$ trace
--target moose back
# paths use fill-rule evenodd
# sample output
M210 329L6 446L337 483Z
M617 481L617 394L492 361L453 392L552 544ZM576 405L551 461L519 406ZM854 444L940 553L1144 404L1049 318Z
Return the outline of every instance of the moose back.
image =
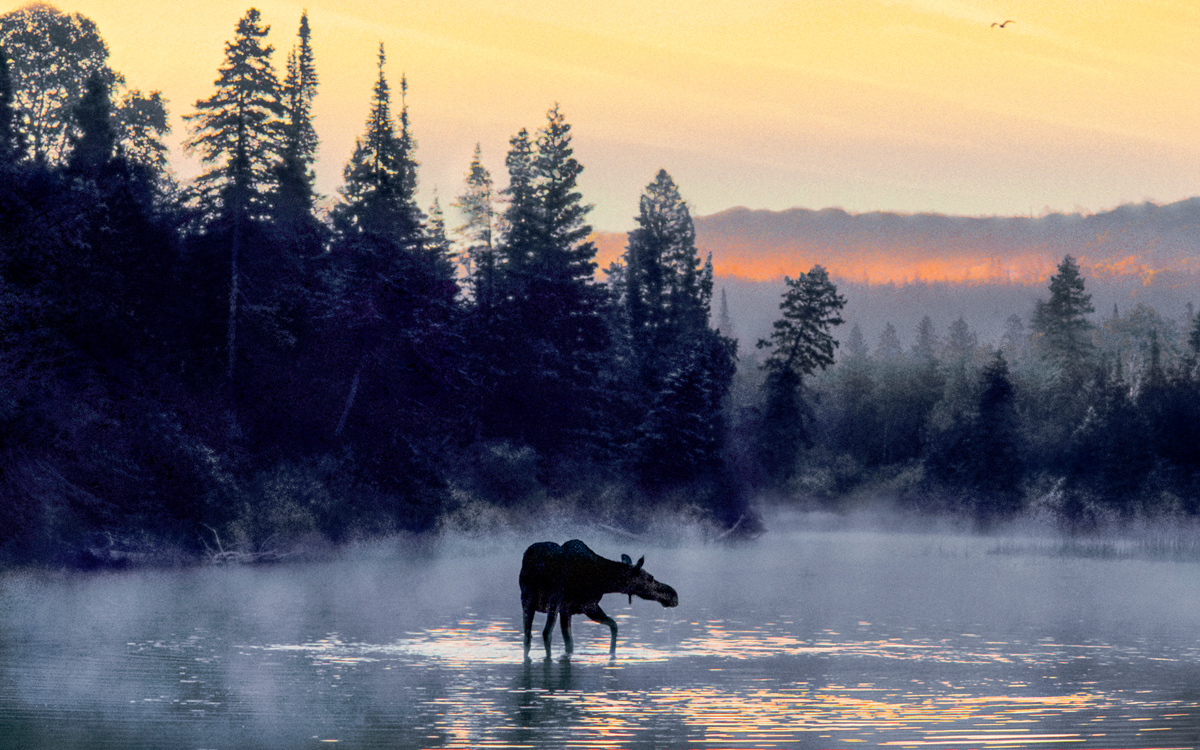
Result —
M573 650L570 625L572 615L582 614L599 623L608 625L611 632L610 654L615 654L618 627L616 622L599 607L600 600L605 593L627 593L631 602L633 596L659 602L665 607L678 606L678 595L673 588L657 581L643 569L644 556L635 563L625 554L620 562L607 559L596 554L581 541L576 539L561 545L551 542L533 543L524 553L519 579L524 619L524 649L527 657L531 646L533 618L537 611L548 614L543 634L547 659L550 655L550 641L556 618L560 618L565 650L569 655Z

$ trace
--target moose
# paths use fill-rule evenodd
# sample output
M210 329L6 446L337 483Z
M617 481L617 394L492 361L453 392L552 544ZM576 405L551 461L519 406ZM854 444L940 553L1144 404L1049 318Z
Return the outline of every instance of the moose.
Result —
M528 547L524 554L519 579L524 617L524 650L527 658L531 647L533 621L536 612L546 612L547 619L543 635L547 659L551 652L550 641L556 618L561 616L561 628L566 654L574 652L570 624L572 615L582 614L594 621L608 626L611 631L610 655L615 655L618 626L598 605L605 593L627 593L631 604L633 596L659 602L665 607L678 606L678 595L672 587L658 582L643 569L644 556L635 565L627 554L619 562L607 559L595 553L580 540L573 539L560 546L553 542L539 542Z

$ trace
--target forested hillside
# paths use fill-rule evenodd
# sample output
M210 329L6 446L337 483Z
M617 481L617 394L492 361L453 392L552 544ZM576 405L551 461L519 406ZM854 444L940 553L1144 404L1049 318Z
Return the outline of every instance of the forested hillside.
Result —
M1145 306L1097 318L1078 267L1069 256L1059 264L1042 303L1013 313L1001 340L981 342L964 321L940 333L930 321L910 349L888 328L872 349L842 313L854 304L819 263L786 281L770 331L744 339L714 290L713 262L697 249L695 222L669 173L650 174L620 259L600 274L568 121L555 104L539 127L512 135L502 189L474 153L449 221L440 205L419 206L416 145L402 77L396 95L382 44L367 118L330 211L319 210L311 170L318 142L310 111L320 80L306 15L280 61L258 10L238 20L209 95L187 113L187 147L206 167L196 180L179 185L167 167L166 104L158 94L126 89L93 22L37 4L0 17L0 553L5 561L100 565L171 559L272 559L300 547L319 548L374 536L536 518L548 508L636 531L662 513L741 533L758 531L754 499L764 495L837 507L880 493L923 512L964 512L986 523L1037 508L1075 524L1103 515L1195 511L1200 485L1200 382L1194 321L1175 324Z

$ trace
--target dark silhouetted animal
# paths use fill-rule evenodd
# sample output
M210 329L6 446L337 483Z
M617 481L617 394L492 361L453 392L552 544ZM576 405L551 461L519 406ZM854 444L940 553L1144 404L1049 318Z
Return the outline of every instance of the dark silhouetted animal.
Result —
M993 27L1005 28L1007 24L1016 22L1010 19L1008 19L1003 22L994 22L990 25Z
M561 617L561 627L566 653L574 651L569 624L573 615L582 614L597 622L608 625L611 631L610 654L615 654L618 626L600 607L599 601L605 593L620 593L645 599L659 602L665 607L678 606L678 595L674 589L657 581L642 568L644 556L635 565L626 554L619 562L599 556L579 540L571 540L560 546L552 541L532 544L524 553L519 579L524 617L524 648L527 656L531 646L533 620L536 612L546 612L547 619L543 634L547 659L550 655L551 635L556 618Z

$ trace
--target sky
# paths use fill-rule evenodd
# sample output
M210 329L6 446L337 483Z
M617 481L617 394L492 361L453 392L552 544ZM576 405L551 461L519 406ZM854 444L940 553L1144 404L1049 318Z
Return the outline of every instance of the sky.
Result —
M572 126L577 159L586 167L579 183L597 230L632 229L640 195L660 167L670 172L697 216L737 207L777 210L795 207L972 215L1039 215L1052 211L1102 211L1126 202L1169 202L1200 194L1200 4L1179 0L995 0L755 0L605 0L410 0L406 2L315 0L303 2L259 1L281 73L304 7L309 15L320 86L314 110L321 147L316 165L319 191L332 197L367 117L379 43L385 43L393 92L405 74L425 205L437 194L444 207L459 193L476 142L496 181L502 185L508 140L521 128L538 129L556 102ZM124 74L130 87L164 92L172 115L173 163L182 178L196 174L199 165L179 148L188 131L180 118L211 93L224 48L250 2L167 0L61 0L56 7L94 19L110 47L112 67ZM0 13L26 4L0 0Z

